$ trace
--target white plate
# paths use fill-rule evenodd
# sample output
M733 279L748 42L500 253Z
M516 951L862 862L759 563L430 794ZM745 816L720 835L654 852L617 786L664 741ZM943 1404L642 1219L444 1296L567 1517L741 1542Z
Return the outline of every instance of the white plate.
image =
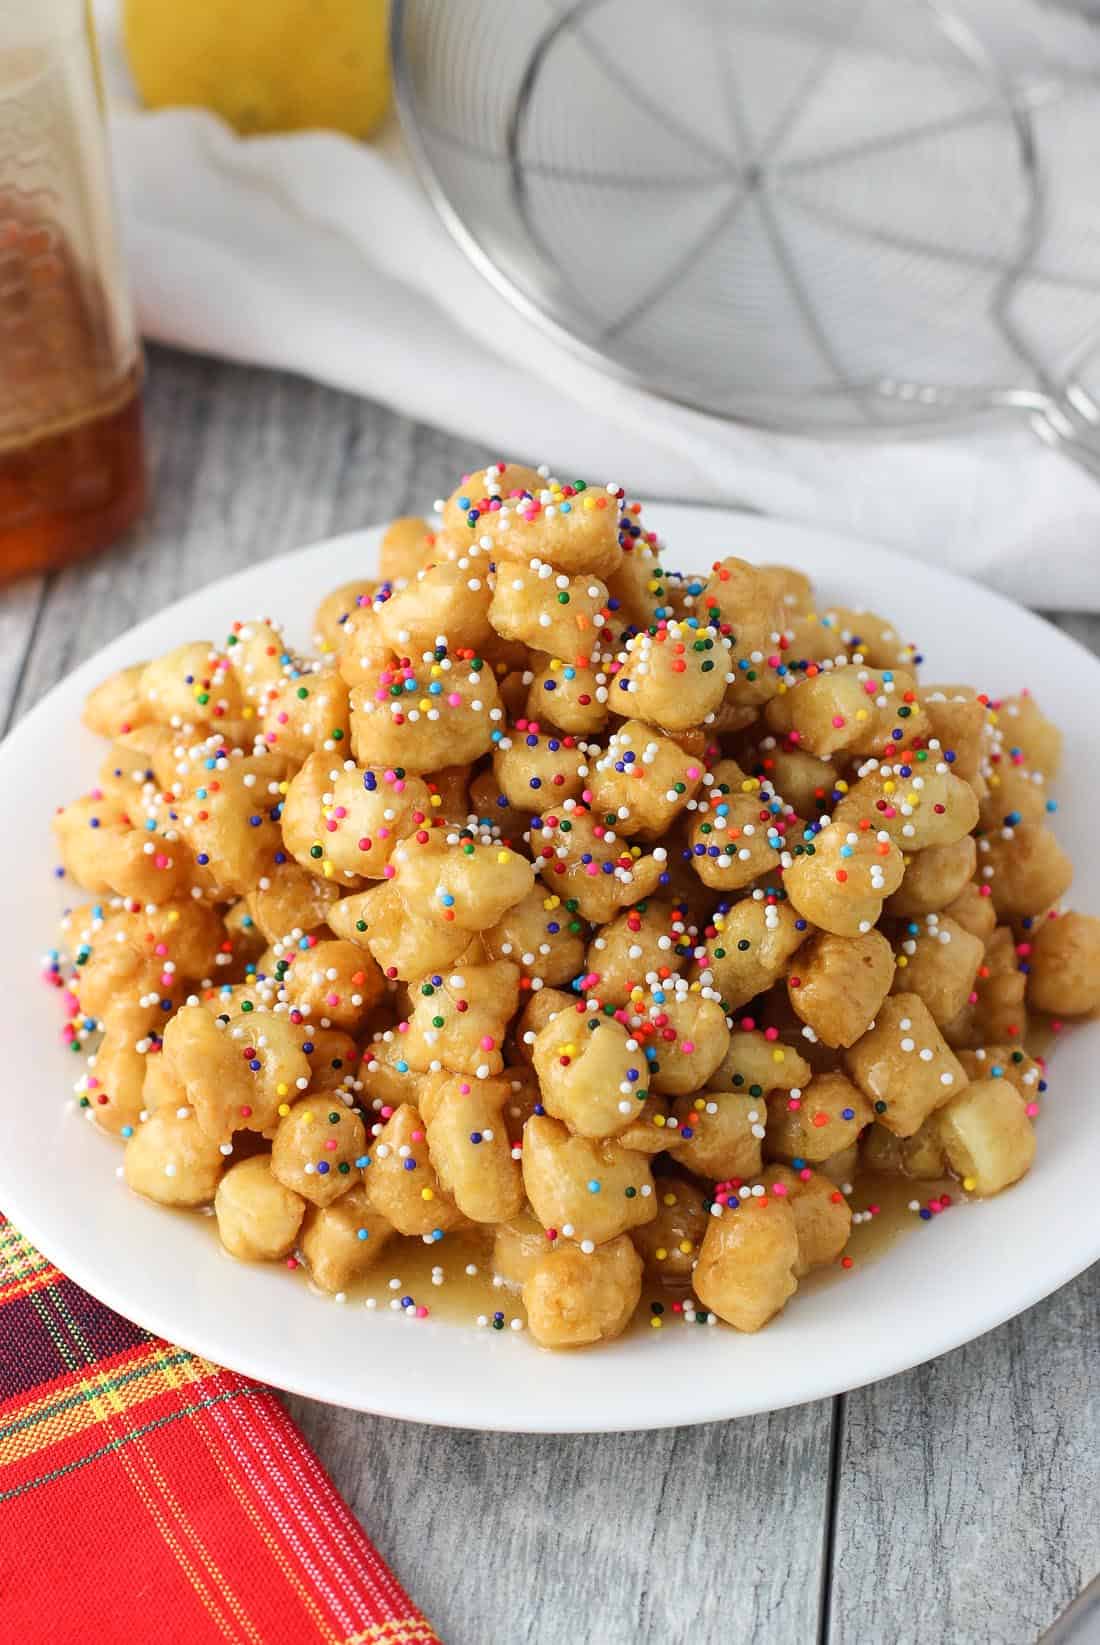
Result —
M244 1373L320 1400L408 1419L489 1429L540 1431L609 1430L684 1424L757 1412L826 1396L908 1368L978 1336L1047 1295L1100 1256L1095 1169L1100 1133L1094 1071L1100 1056L1100 1021L1074 1030L1056 1048L1035 1167L1025 1181L995 1201L943 1215L835 1283L795 1299L780 1318L757 1336L686 1326L639 1334L595 1352L549 1355L528 1338L338 1306L293 1282L280 1267L235 1265L187 1216L171 1215L132 1196L117 1180L118 1145L94 1131L68 1101L78 1060L60 1046L58 998L35 976L39 954L54 944L58 901L48 820L56 804L92 783L102 746L78 724L83 695L107 672L192 638L222 636L230 619L265 612L284 622L292 642L307 644L309 616L321 592L370 568L380 533L368 530L256 566L185 599L115 642L54 689L0 746L0 858L6 878L0 990L6 1009L0 1106L0 1206L55 1263L96 1296L145 1327ZM727 553L801 566L831 600L888 612L924 648L926 680L965 680L1000 695L1030 684L1067 736L1058 830L1077 864L1076 906L1100 911L1100 766L1095 759L1100 663L1040 619L971 583L877 548L803 528L707 509L654 505L646 520L669 541L669 564L700 570Z

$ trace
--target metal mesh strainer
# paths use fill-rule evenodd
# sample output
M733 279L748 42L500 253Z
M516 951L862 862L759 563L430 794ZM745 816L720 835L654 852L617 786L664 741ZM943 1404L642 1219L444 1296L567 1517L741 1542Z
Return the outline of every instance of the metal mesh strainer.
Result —
M588 355L654 392L724 417L795 431L909 429L1011 407L1030 414L1039 432L1091 459L1090 430L1100 419L1087 385L1092 366L1100 389L1100 203L1091 184L1100 126L1100 36L1081 18L1017 0L620 0L393 0L392 35L401 109L443 216L487 274L509 297Z

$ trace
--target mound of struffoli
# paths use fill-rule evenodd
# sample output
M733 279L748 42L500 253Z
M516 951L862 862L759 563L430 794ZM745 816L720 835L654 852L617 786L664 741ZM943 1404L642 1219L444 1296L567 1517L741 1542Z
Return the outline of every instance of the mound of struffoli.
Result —
M1061 738L1028 693L995 702L967 685L921 681L916 652L882 615L821 605L803 573L728 557L697 576L674 574L623 494L507 464L466 477L432 524L400 519L384 535L379 573L332 591L315 614L315 657L298 656L268 620L237 622L220 645L200 640L109 678L87 699L86 723L109 740L97 785L54 819L62 865L91 898L65 916L73 1040L91 1051L79 1096L93 1122L125 1140L125 1182L165 1206L213 1206L223 1245L248 1262L297 1258L324 1290L347 1291L395 1241L441 1241L474 1223L495 1231L494 1269L521 1296L538 1342L564 1348L614 1338L634 1315L646 1271L743 1331L761 1328L814 1268L841 1258L853 1220L843 1185L863 1166L994 1195L1029 1170L1044 1068L1027 1053L1030 1009L1065 1017L1100 1008L1100 920L1063 909L1072 867L1048 822Z

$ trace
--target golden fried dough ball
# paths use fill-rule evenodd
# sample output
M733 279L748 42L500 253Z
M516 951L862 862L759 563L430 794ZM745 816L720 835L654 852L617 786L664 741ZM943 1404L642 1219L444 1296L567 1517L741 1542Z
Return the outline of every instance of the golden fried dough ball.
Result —
M672 1111L681 1138L674 1157L688 1170L711 1181L742 1180L755 1178L762 1168L762 1149L766 1130L767 1112L763 1097L738 1091L707 1090L674 1099Z
M608 720L609 677L604 668L596 663L586 668L534 651L530 660L525 707L526 714L540 723L547 722L575 736L594 737L602 731Z
M825 1266L837 1260L847 1244L851 1232L852 1214L845 1196L825 1173L804 1169L797 1172L781 1164L769 1166L761 1180L770 1194L785 1199L794 1215L800 1257L793 1272L798 1280L817 1267Z
M1100 1009L1100 918L1069 911L1038 922L1030 939L1028 999L1038 1009L1059 1016L1085 1015Z
M441 1083L433 1093L431 1114L424 1113L430 1159L443 1189L453 1199L460 1212L474 1222L495 1224L518 1216L526 1200L519 1161L515 1159L503 1111L511 1095L511 1083L504 1077L482 1080L454 1076Z
M980 1048L958 1051L959 1060L971 1081L1006 1078L1029 1104L1034 1104L1047 1088L1043 1065L1019 1047L992 1044Z
M667 858L667 848L658 845L651 854L643 854L640 846L628 844L616 831L580 805L568 803L560 812L555 810L532 822L530 838L536 869L550 890L592 923L605 925L624 907L629 906L652 894L661 882Z
M492 748L492 731L503 722L503 710L493 672L481 659L457 652L440 656L437 652L420 661L385 661L367 671L352 690L350 700L353 753L362 766L398 767L418 775L450 765L471 763Z
M917 699L914 676L907 669L877 670L858 664L848 664L808 675L770 700L764 714L769 728L793 746L802 748L823 760L841 752L851 755L879 754L899 728L907 742L927 736L931 727Z
M274 860L283 843L280 816L288 767L285 759L273 753L216 758L212 770L199 772L181 806L180 828L195 854L197 863L208 868L220 887L231 896L245 896Z
M420 778L386 768L359 768L352 760L338 761L331 754L317 753L310 756L287 786L282 813L282 837L287 849L306 871L334 880L337 884L356 889L366 880L383 878L398 845L405 837L425 824L431 812L428 788Z
M432 972L450 967L468 947L471 934L455 923L446 924L410 911L393 882L387 881L364 892L343 898L328 910L328 923L337 936L367 949L388 978L412 981Z
M972 783L979 776L986 750L989 710L986 702L980 699L972 687L953 685L932 685L920 687L919 695L922 707L930 723L932 736L944 751L954 754L952 769L957 777Z
M264 699L261 725L264 741L269 748L293 761L303 761L314 752L342 754L350 745L349 706L348 686L338 673L329 670L294 675L272 690Z
M597 1012L593 1014L564 1011L553 1017L539 1032L533 1045L533 1058L545 1110L582 1136L599 1138L616 1135L635 1119L648 1094L647 1062L639 1043L619 1021Z
M920 921L910 921L903 925L893 985L894 992L904 990L920 996L937 1025L942 1028L951 1023L971 1000L972 991L985 953L985 945L948 915L932 913Z
M583 958L583 964L591 980L590 986L604 1004L625 1005L635 988L646 989L666 981L682 968L690 950L685 916L677 906L658 899L648 899L621 913L613 920L596 931Z
M147 1064L160 1060L139 1050L131 1033L110 1028L103 1036L96 1050L88 1059L88 1073L81 1083L81 1103L100 1128L114 1135L130 1136L147 1105L144 1093Z
M384 642L398 655L418 656L431 652L442 642L452 651L470 647L480 657L492 634L489 618L491 595L488 557L475 546L458 561L434 564L415 571L406 585L376 602L377 630Z
M180 844L174 829L171 838L162 830L151 831L135 825L128 808L96 791L57 810L53 819L53 831L60 859L68 875L91 894L117 893L140 902L161 902L179 895L190 883L192 861L186 846Z
M274 1177L284 1186L318 1207L330 1204L360 1180L367 1151L366 1136L361 1116L339 1098L325 1092L295 1101L277 1122L272 1148L271 1167Z
M1022 756L1022 762L1028 769L1042 772L1048 779L1058 775L1062 756L1062 735L1056 726L1043 715L1031 693L1026 691L1017 695L1004 698L996 705L997 727L1000 744L1010 757Z
M537 1257L523 1286L523 1300L531 1333L540 1346L559 1349L583 1346L614 1339L626 1329L641 1296L642 1262L627 1236L620 1236L588 1254L563 1243L557 1243Z
M218 1184L214 1202L219 1237L223 1246L236 1258L246 1261L276 1260L289 1254L296 1242L307 1202L276 1179L272 1172L270 1154L260 1154L241 1160L230 1167Z
M810 922L835 935L853 937L869 932L879 919L885 899L900 886L904 872L904 858L885 830L846 828L834 823L793 846L792 860L784 875L784 888L796 912Z
M322 599L314 614L312 627L313 643L324 656L338 652L344 637L344 629L350 614L362 606L370 604L379 586L378 579L353 579L335 588Z
M855 937L840 937L827 932L817 933L804 944L792 963L787 979L788 995L794 1011L828 1047L849 1047L867 1030L895 980L895 958L889 942L879 931L870 931Z
M217 1016L203 1006L189 1004L182 1007L165 1026L163 1053L167 1072L183 1086L200 1128L217 1142L229 1141L234 1130L267 1131L276 1123L280 1110L307 1088L312 1070L301 1048L301 1037L287 1016L268 1011L228 1011Z
M473 932L490 928L533 889L535 875L530 861L481 830L447 828L423 832L401 842L392 853L393 882L407 907L418 916Z
M1010 1082L1004 1079L987 1079L969 1085L937 1112L935 1121L949 1165L967 1190L983 1196L993 1195L1021 1178L1030 1168L1035 1152L1035 1135L1027 1113L1027 1104Z
M521 719L496 746L493 756L492 774L499 794L518 812L532 813L578 798L584 789L589 772L587 747L568 734L563 736L545 730L537 723Z
M715 936L707 940L705 955L694 969L703 985L714 989L729 1012L768 990L785 971L791 956L797 951L809 932L809 925L791 904L762 895L746 897L714 915Z
M724 1207L720 1216L710 1218L693 1281L694 1291L705 1307L742 1332L756 1332L779 1312L796 1290L800 1252L795 1216L787 1200L772 1193L734 1201Z
M820 1162L851 1146L872 1119L872 1105L861 1091L840 1072L815 1073L805 1088L773 1093L768 1100L767 1133L767 1151L772 1158Z
M482 1078L501 1073L503 1065L502 1047L507 1026L518 1004L519 967L503 960L425 977L415 989L415 1003L403 1041L403 1054L410 1067L423 1072L441 1068Z
M989 886L998 920L1006 920L1044 912L1059 901L1070 887L1073 871L1072 863L1051 831L1042 825L1024 823L1016 827L1006 827L978 840L978 872L980 882Z
M294 1015L324 1028L333 1027L352 1035L362 1031L372 1010L384 992L384 980L377 963L358 946L347 940L321 940L304 950L296 945L290 948L280 978Z
M996 912L988 886L982 887L975 883L969 883L942 911L985 944L992 935L997 922Z
M334 881L318 878L294 861L274 865L259 879L242 903L250 921L252 930L258 932L271 944L293 931L309 932L325 923L329 912L339 897L339 888Z
M397 1108L372 1141L364 1179L367 1203L375 1213L386 1218L399 1233L410 1236L422 1236L438 1229L445 1232L462 1220L460 1212L442 1187L430 1158L424 1121L416 1107L406 1102Z
M332 1293L345 1293L374 1267L395 1234L388 1220L370 1208L364 1186L359 1182L331 1204L307 1206L301 1234L301 1251L308 1265L312 1280L320 1289Z
M794 1047L779 1040L776 1030L770 1029L766 1031L738 1029L731 1032L729 1046L722 1062L708 1081L708 1089L738 1091L758 1098L771 1089L789 1090L802 1087L808 1083L812 1073L811 1065Z
M929 1115L967 1084L965 1071L948 1046L923 1002L917 995L901 993L885 999L874 1025L844 1056L848 1073L871 1103L878 1122L899 1136L911 1136Z
M406 516L393 520L383 535L379 550L379 570L384 580L394 583L412 578L419 569L435 557L436 531L421 517Z
M936 746L929 749L903 753L890 763L869 762L859 770L860 779L833 812L833 823L840 828L865 827L886 832L905 853L954 844L971 831L978 822L978 799L971 785L956 777Z
M659 1093L678 1096L700 1089L722 1062L729 1044L729 1031L723 1006L696 985L689 985L685 979L673 978L667 985L628 1007L629 1027L646 1044L650 1088Z
M527 563L508 563L498 567L488 618L495 632L507 640L517 642L586 668L598 649L609 590L597 577L589 576L568 577L546 562L534 559Z
M466 476L442 508L443 531L461 542L475 540L498 560L525 562L536 556L569 575L589 572L603 578L617 570L622 556L618 533L621 492L618 488L591 486L582 481L560 482L529 468L510 463L498 464Z
M885 907L887 914L902 917L919 916L943 911L963 893L977 866L977 845L972 836L967 834L950 844L930 847L907 854L903 882L887 901Z
M91 691L85 700L82 716L83 722L89 729L104 737L113 738L131 731L145 723L151 717L141 692L141 682L147 663L138 663L124 668L109 676Z
M533 1210L545 1228L565 1238L598 1246L637 1226L652 1221L658 1212L648 1157L625 1149L613 1139L595 1139L570 1135L565 1126L551 1117L534 1115L524 1127L522 1164L524 1185Z
M243 704L239 685L227 654L217 652L208 642L193 642L176 647L145 666L138 687L146 718L174 725L201 726L239 720Z
M631 637L622 654L622 664L611 685L608 707L614 712L630 716L651 725L674 731L712 723L732 679L729 642L716 628L695 626L672 620L652 634L647 629Z
M684 753L678 744L637 720L628 720L609 739L605 751L592 763L589 784L593 812L602 813L618 833L629 837L639 833L652 837L662 835L693 798L704 778L704 766L698 757Z
M999 926L988 940L969 997L958 1014L943 1025L944 1038L954 1047L974 1047L1009 1040L1022 1043L1026 1034L1028 1021L1026 1002L1027 976L1020 964L1015 937L1010 927Z
M213 1199L226 1161L217 1143L201 1128L192 1113L182 1117L173 1109L162 1107L135 1128L125 1147L123 1159L124 1178L129 1187L146 1197L166 1206L193 1207L209 1204Z
M681 1176L661 1178L654 1186L659 1210L654 1221L634 1230L630 1236L648 1271L658 1279L686 1279L690 1276L707 1228L708 1216L703 1189Z
M585 924L564 909L559 898L537 883L519 901L506 910L497 922L481 934L488 958L508 960L519 965L524 977L539 979L542 984L554 987L572 981L585 968Z

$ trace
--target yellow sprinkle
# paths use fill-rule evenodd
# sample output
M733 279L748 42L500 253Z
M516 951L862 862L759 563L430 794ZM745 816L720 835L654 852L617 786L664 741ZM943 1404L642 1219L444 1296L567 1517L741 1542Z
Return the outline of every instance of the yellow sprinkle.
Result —
M430 1188L425 1188L421 1190L421 1198L426 1201L430 1201L434 1199L434 1191Z
M869 717L866 709L861 708L857 710L855 718L860 721L865 720Z
M314 1111L308 1109L302 1117L305 1122L312 1122L315 1118Z
M498 852L497 860L498 864L507 864L511 859L511 851L504 849Z
M285 1096L288 1092L288 1087L284 1082L280 1082L276 1088L276 1094L281 1097Z
M178 922L180 916L178 911L173 910L168 913L167 920L167 924L173 924Z
M785 1052L781 1049L773 1049L772 1056L772 1060L777 1063L782 1063L785 1059Z
M661 1329L663 1323L661 1317L654 1315L650 1317L650 1327L656 1329Z
M962 1182L963 1189L969 1192L974 1190L977 1185L976 1179L972 1177L965 1177Z
M441 797L438 795L433 795L431 798L431 805L434 807L439 807L442 803Z
M438 677L442 672L440 665L436 664L431 667L430 676L434 678Z
M686 1240L680 1241L679 1248L680 1252L685 1255L690 1254L694 1248L693 1242Z
M425 698L420 700L418 707L420 711L427 712L431 706L431 702L429 698Z
M843 793L847 793L849 790L849 783L844 780L838 779L835 784L837 791Z
M668 1122L665 1115L661 1113L658 1113L653 1116L653 1123L659 1127L664 1127Z
M254 717L255 711L253 707L245 705L242 710L242 717L246 719Z
M663 1247L656 1248L655 1255L658 1261L662 1261L666 1259L668 1255L667 1249Z
M663 1202L666 1206L674 1206L677 1202L677 1196L673 1193L668 1193L661 1197Z
M290 1111L290 1106L286 1102L279 1104L277 1111L280 1117L285 1117Z
M551 911L560 905L560 898L555 895L547 897L543 901L543 908L547 911Z
M282 781L278 786L278 790L281 795L285 795L288 791L289 785L287 781Z
M908 957L904 955L896 956L896 963L898 968L904 968L908 966Z
M886 781L884 784L884 792L887 794L893 794L896 789L896 784L891 781Z
M332 877L334 870L332 862L327 859L323 863L323 872L325 877Z

